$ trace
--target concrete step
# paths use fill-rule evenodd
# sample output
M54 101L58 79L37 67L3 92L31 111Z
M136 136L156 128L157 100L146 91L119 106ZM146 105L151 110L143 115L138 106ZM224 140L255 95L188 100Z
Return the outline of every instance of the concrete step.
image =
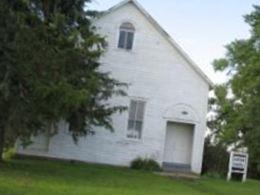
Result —
M195 174L191 173L187 173L175 172L156 172L155 174L162 176L163 176L176 179L181 179L192 180L196 180L200 178L200 175Z
M191 168L190 165L182 164L175 163L171 163L163 162L162 167L163 171L166 172L176 172L185 173L189 173L191 172Z

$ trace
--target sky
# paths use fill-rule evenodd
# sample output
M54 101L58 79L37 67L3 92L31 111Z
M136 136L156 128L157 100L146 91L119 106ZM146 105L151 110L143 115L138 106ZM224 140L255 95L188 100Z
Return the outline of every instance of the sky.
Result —
M253 9L252 5L260 5L260 0L162 0L137 0L144 8L171 36L189 55L193 60L215 84L226 81L226 75L219 73L215 73L212 67L212 60L224 57L225 53L226 53L225 46L236 39L242 39L250 37L250 28L244 21L243 16L251 12ZM122 1L123 0L93 0L90 6L91 9L100 10L105 10L113 6Z

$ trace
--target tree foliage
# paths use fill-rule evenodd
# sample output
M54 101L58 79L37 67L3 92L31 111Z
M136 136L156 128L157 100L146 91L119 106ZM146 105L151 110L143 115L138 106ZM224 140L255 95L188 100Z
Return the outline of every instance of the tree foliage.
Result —
M210 174L211 176L220 177L225 177L227 173L228 169L227 169L229 161L229 155L224 144L220 143L212 144L211 142L211 138L210 136L205 139L203 158L202 170L202 174Z
M216 71L227 71L230 78L227 83L215 88L215 97L210 100L212 110L214 111L215 115L209 122L209 126L213 129L218 141L230 146L231 143L237 147L247 147L249 151L251 166L255 168L260 165L260 6L254 6L254 11L245 17L245 21L251 26L251 34L250 38L241 40L236 40L226 46L227 54L225 58L214 61L213 65Z
M57 125L59 121L64 120L69 123L69 130L75 141L80 136L86 136L91 132L93 126L103 126L113 131L111 123L111 115L116 112L125 110L123 106L111 106L108 102L113 95L125 95L123 90L124 84L110 77L108 73L101 72L99 60L105 48L105 39L96 33L92 21L98 13L88 10L88 4L91 0L72 0L68 1L62 0L0 0L0 7L0 120L0 157L4 146L12 145L18 137L24 144L30 142L30 137L41 132L46 132L50 135L57 133Z

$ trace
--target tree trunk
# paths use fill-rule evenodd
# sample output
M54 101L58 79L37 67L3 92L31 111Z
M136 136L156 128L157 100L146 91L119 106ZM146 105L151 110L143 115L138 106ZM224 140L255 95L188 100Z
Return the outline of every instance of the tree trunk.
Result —
M1 164L3 162L3 158L4 144L5 131L3 127L2 129L0 126L0 162Z

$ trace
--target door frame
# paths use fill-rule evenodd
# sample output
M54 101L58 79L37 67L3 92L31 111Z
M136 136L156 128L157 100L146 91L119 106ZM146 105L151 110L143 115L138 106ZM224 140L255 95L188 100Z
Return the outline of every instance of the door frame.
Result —
M194 145L195 143L194 144L195 136L195 132L197 124L195 122L180 120L166 120L165 123L165 133L163 145L163 151L162 160L162 164L166 163L168 163L164 161L165 149L166 145L166 141L167 131L168 123L182 124L189 125L193 126L192 133L192 142L191 155L190 153L191 157L190 156L191 161L190 164L184 164L176 163L172 163L172 165L180 166L184 165L185 166L189 165L191 169L193 162Z

